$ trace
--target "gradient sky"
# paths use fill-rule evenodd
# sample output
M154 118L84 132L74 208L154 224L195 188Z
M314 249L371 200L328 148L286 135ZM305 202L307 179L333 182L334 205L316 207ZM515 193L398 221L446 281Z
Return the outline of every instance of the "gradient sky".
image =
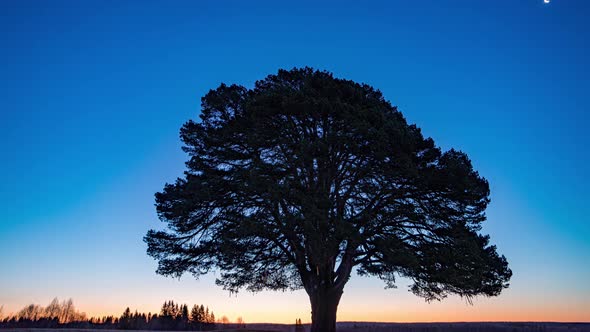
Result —
M1 0L0 9L0 300L5 312L14 312L28 303L48 304L53 297L73 298L77 307L91 315L120 314L126 306L143 311L156 311L164 300L208 304L218 316L243 317L248 322L292 322L299 317L309 322L309 303L304 291L230 295L214 285L214 274L196 281L190 276L174 280L155 275L156 262L147 256L142 238L148 229L161 227L155 213L153 194L182 173L186 157L180 149L178 130L187 119L198 118L200 97L223 82L252 86L254 81L285 67L308 66L331 71L337 76L371 84L444 149L454 147L468 153L478 171L491 182L492 197L484 229L507 257L514 274L510 288L496 299L478 298L472 307L457 297L429 304L407 292L407 282L402 280L397 290L384 290L380 280L355 277L347 285L339 310L339 320L397 321L590 321L590 228L588 132L590 101L590 1L586 0L489 0L419 0L334 2L330 3L262 1L49 1Z

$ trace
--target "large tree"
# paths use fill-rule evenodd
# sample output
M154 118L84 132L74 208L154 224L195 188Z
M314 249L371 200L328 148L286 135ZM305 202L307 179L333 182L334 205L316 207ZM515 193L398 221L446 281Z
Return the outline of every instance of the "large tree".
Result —
M398 275L412 280L411 291L429 301L442 299L449 294L457 294L468 299L478 295L495 296L508 286L511 272L504 257L499 255L487 236L479 233L489 201L489 184L473 168L467 155L457 150L442 151L414 125L408 124L402 114L371 86L333 77L331 73L305 68L279 72L255 83L254 89L223 84L203 97L200 121L187 121L179 133L189 158L185 174L156 194L157 213L168 228L163 231L149 230L145 238L149 254L158 261L158 274L177 277L187 271L197 277L214 269L220 271L217 284L232 292L244 288L251 291L305 288L311 303L312 332L335 332L337 306L353 270L360 274L377 276L392 288Z

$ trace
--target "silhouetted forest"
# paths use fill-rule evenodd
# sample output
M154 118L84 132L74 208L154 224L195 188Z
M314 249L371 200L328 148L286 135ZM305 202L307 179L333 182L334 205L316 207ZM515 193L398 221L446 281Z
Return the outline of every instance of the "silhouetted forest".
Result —
M203 304L190 307L186 304L180 304L173 301L167 301L163 304L159 313L139 313L136 309L133 313L128 306L121 316L86 317L85 313L77 311L72 300L60 302L56 297L47 307L31 304L23 308L15 314L0 319L0 328L73 328L98 329L145 330L172 330L176 331L197 330L214 330L216 320L213 311ZM227 322L225 315L220 321Z
M6 317L2 315L2 306L0 306L0 328L5 330L39 328L60 329L65 328L74 329L69 332L82 332L87 329L114 330L157 330L180 331L204 331L218 329L226 330L245 329L244 331L310 332L310 325L302 323L301 319L296 319L294 324L275 324L263 323L245 324L242 318L238 317L235 323L230 323L227 317L216 318L212 310L204 305L195 305L191 307L171 301L164 302L159 313L142 313L126 308L120 316L88 317L76 309L71 299L61 302L56 298L46 307L33 304L26 306L16 313ZM509 322L455 323L383 323L361 322L337 322L338 332L590 332L590 323Z

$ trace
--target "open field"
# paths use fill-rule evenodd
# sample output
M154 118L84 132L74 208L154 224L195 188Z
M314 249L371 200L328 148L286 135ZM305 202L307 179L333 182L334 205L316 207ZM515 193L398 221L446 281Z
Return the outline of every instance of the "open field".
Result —
M535 322L500 322L478 323L381 323L359 322L340 322L337 328L338 332L590 332L590 323L557 323ZM235 329L231 324L225 328L221 327L215 331L236 332L295 332L295 328L293 325L281 324L247 324L246 328ZM120 332L123 330L91 329L45 329L25 328L23 329L1 329L2 332ZM309 331L309 325L304 325L305 331Z
M578 332L590 332L590 323L556 323L534 322L508 322L462 323L366 323L362 322L356 323L340 323L338 327L338 332L351 332L355 331L372 332L546 332L553 331L557 332L561 331Z

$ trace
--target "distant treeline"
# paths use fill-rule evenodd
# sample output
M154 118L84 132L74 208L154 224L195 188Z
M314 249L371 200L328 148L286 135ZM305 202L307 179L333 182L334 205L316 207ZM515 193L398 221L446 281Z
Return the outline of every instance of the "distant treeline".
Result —
M380 323L346 322L337 324L337 332L590 332L590 324L586 323L559 323L537 322L499 322L445 323Z
M179 304L172 301L165 301L159 313L147 313L132 312L128 306L120 317L110 316L88 318L85 314L76 310L71 299L67 301L59 302L57 297L46 307L33 304L26 306L17 313L0 319L0 328L73 328L98 329L145 330L173 330L177 331L204 330L215 330L215 314L203 305L194 305L190 308L185 304ZM228 321L225 315L220 321L224 323Z

